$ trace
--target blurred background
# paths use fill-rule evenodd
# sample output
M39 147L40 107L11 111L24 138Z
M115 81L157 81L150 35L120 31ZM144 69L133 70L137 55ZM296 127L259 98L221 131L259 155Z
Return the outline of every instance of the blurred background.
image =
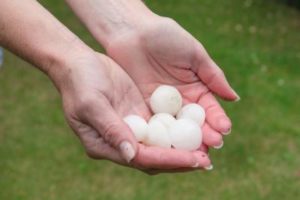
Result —
M222 103L233 122L233 133L226 137L224 147L220 150L211 150L210 154L214 164L214 170L207 172L200 171L184 174L168 174L151 177L137 171L121 167L106 161L95 161L87 158L82 147L65 122L58 94L46 76L7 51L4 52L4 63L0 71L0 200L38 200L42 199L81 200L107 199L112 200L146 199L183 200L187 199L226 200L237 199L248 200L269 199L276 200L300 198L300 61L300 19L299 0L267 0L214 0L170 0L158 1L150 0L146 2L156 13L174 18L185 28L201 41L211 55L224 70L233 87L238 91L242 99L239 103ZM61 0L41 0L40 2L89 45L101 51L101 48L83 27Z

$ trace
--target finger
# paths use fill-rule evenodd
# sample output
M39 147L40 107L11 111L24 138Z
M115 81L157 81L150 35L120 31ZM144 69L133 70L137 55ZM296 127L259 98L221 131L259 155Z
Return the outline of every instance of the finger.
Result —
M222 135L218 132L213 129L212 129L206 122L202 128L203 134L203 143L210 147L212 147L216 149L218 149L222 148L223 144L223 142Z
M164 170L160 170L154 169L143 171L146 173L150 175L156 175L166 173L181 173L192 172L196 170L200 170L199 169L191 168L180 168L178 169Z
M209 147L205 144L202 143L199 149L199 151L201 151L207 154L208 154L209 150Z
M88 156L94 159L107 159L112 161L116 163L124 165L125 164L124 160L116 149L111 147L109 144L105 143L102 137L100 137L96 130L95 130L89 126L84 124L80 122L77 122L77 125L72 127L72 129L76 132L79 137L81 142L85 148L86 152Z
M104 139L100 137L94 138L90 137L92 138L87 139L90 141L85 141L85 145L87 152L88 156L94 159L103 159L110 160L114 162L122 165L126 165L126 163L119 153L116 149L111 147L109 144L105 143Z
M205 83L209 89L222 98L226 100L234 101L238 101L239 100L239 96L237 94L229 84L223 72L211 58L203 47L199 45L198 50L196 56L196 61L194 65L193 70L199 77L201 81Z
M199 169L191 168L177 168L179 169L163 170L154 169L143 171L146 173L150 175L156 175L164 173L180 173L193 172L197 170L198 172L199 170ZM201 168L200 170L206 170L208 171L213 169L214 168L210 166L210 167L205 168Z
M206 121L210 126L212 128L221 133L225 135L229 133L231 129L231 121L227 116L224 110L223 109L212 94L211 93L207 93L201 97L198 102L205 110L206 114Z
M135 165L139 168L144 169L166 169L189 168L197 168L206 167L210 165L210 160L207 154L203 152L199 151L190 152L181 150L171 149L156 147L150 147L140 144L139 151L137 155L133 161L133 165Z
M114 110L111 106L109 102L105 100L102 100L97 103L97 105L93 104L92 109L88 112L86 117L93 128L103 137L104 141L113 147L120 152L123 158L129 163L135 156L138 148L136 139L130 129Z

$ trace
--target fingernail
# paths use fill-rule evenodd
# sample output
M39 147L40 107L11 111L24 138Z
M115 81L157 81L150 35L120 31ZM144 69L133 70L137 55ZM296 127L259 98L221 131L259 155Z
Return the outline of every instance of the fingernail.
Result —
M228 131L223 133L223 135L229 135L231 132L231 127Z
M198 168L200 165L198 162L196 163L191 167L194 168Z
M231 124L230 120L226 117L225 116L221 116L218 120L218 124L220 131L225 132L227 133L230 129L231 128Z
M233 101L236 102L237 102L241 100L240 96L234 91L235 94L237 98Z
M239 96L233 101L235 102L239 102L241 99Z
M135 152L132 145L128 142L127 141L123 141L120 145L120 150L123 157L128 163L135 157Z
M213 165L211 165L207 167L204 167L205 170L209 171L213 169Z
M216 149L221 149L223 147L224 143L222 140L222 143L220 145L216 146L213 147Z

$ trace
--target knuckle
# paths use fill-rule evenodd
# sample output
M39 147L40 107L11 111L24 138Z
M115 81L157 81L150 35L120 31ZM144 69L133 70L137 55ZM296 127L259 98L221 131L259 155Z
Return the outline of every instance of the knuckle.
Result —
M152 171L157 168L163 168L169 165L170 165L170 161L168 160L168 156L167 154L163 152L159 152L155 157L156 158L146 158L142 156L136 156L136 158L132 161L132 165L135 167L140 169L144 171Z
M159 154L159 161L162 165L163 164L167 163L167 157L165 153L161 152Z
M105 141L110 144L116 144L118 139L117 134L118 133L120 133L119 126L119 125L115 123L111 123L106 125L105 126L102 133Z
M199 66L203 66L208 62L209 58L209 56L206 51L202 44L198 42L194 47L195 48L194 51L195 55L194 53L194 58L196 63L195 64Z
M215 68L217 69L209 76L207 83L208 81L208 84L213 84L215 81L216 80L220 77L223 77L224 76L224 72L219 68Z
M101 145L101 143L100 139L95 139L92 141L83 141L84 147L85 145L85 150L86 154L89 158L94 159L100 160L105 159L104 152L105 148L104 150L103 145Z
M87 113L91 111L93 107L93 106L95 103L95 98L93 96L87 95L89 96L81 96L78 100L78 102L76 108L77 112L81 113L79 114L86 113Z

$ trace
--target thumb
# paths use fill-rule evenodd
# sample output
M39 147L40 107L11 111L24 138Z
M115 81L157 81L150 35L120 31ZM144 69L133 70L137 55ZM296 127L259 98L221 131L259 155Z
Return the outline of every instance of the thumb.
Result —
M107 104L99 106L93 109L94 110L92 115L89 115L88 119L90 124L103 138L105 142L117 150L123 158L129 163L136 155L138 148L137 142L133 134L130 129L115 111L108 102Z
M238 101L240 98L236 92L233 89L228 82L224 74L224 73L210 57L206 51L201 45L197 51L195 64L194 68L194 71L205 85L212 91L223 99L233 101Z

